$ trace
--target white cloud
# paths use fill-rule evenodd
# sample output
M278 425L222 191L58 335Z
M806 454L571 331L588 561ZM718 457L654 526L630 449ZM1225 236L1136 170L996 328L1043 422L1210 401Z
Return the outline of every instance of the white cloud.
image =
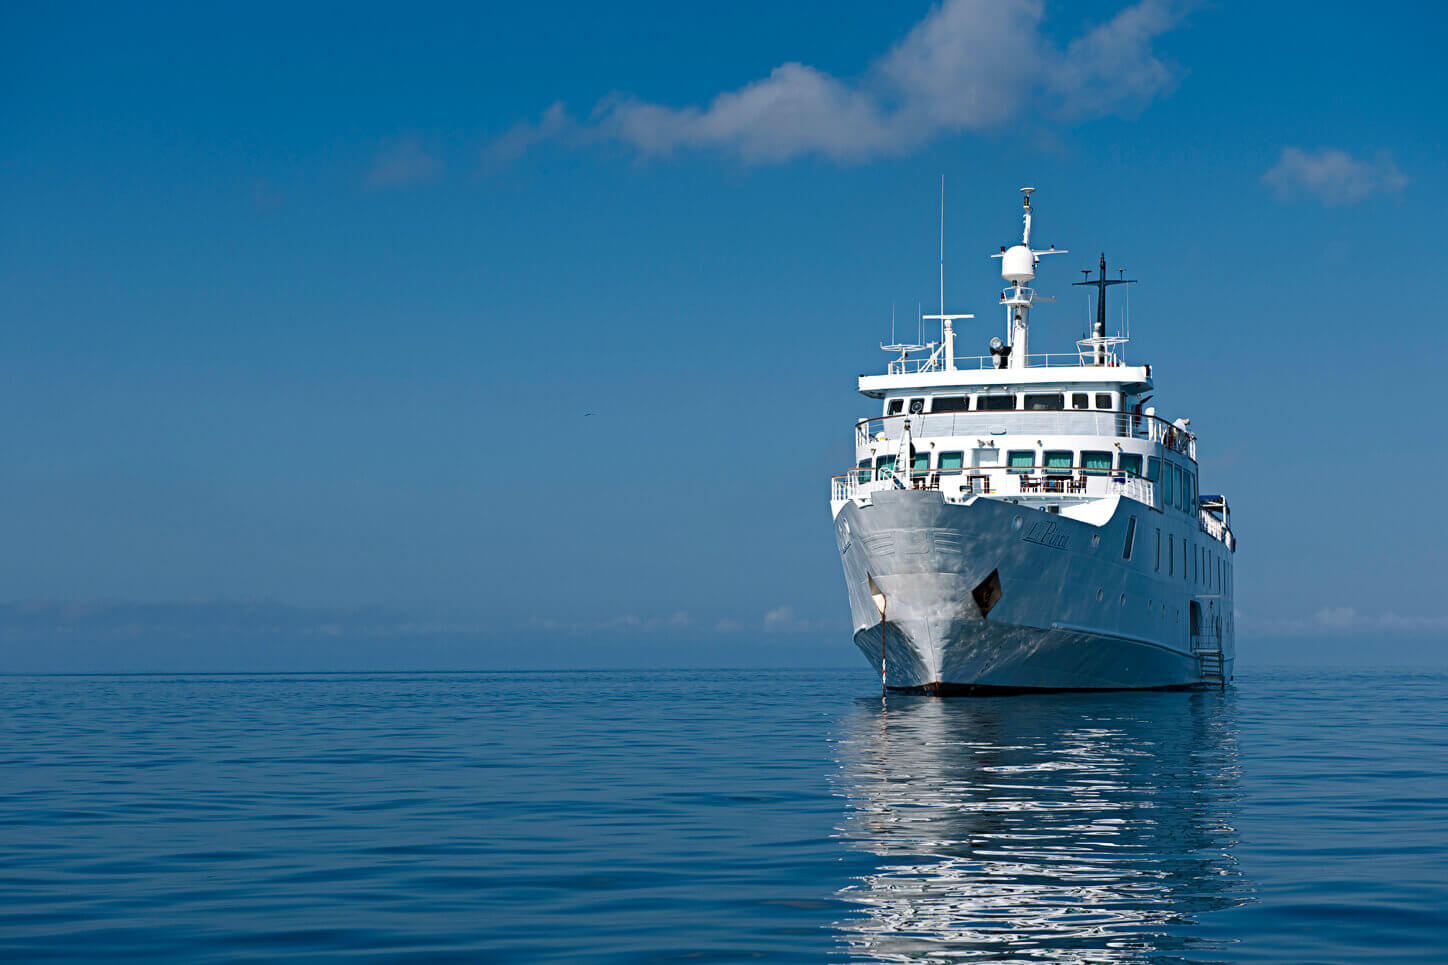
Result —
M520 123L489 145L484 157L490 164L507 163L545 139L572 144L619 142L646 156L665 155L681 149L710 149L732 154L749 163L776 162L810 154L845 163L904 153L940 135L997 130L1020 117L1069 121L1138 109L1171 87L1175 74L1151 49L1155 38L1179 25L1188 4L1171 0L1141 0L1061 48L1043 33L1044 0L944 0L855 80L842 80L801 62L789 62L775 68L768 76L714 96L707 106L671 107L620 94L603 99L584 121L572 118L562 104L551 105L537 123Z
M1324 148L1314 152L1292 147L1283 148L1277 164L1263 175L1262 181L1271 187L1279 200L1288 201L1308 197L1329 205L1336 205L1356 202L1377 194L1392 194L1402 190L1410 181L1397 167L1390 154L1381 151L1373 160L1358 160L1341 149Z
M1448 633L1448 615L1434 616L1406 616L1390 611L1373 614L1359 613L1354 607L1324 607L1308 617L1253 619L1238 611L1237 620L1246 632L1268 637L1275 636L1333 635L1357 632L1401 633Z
M366 186L373 190L398 187L430 181L441 173L442 162L426 151L417 138L407 138L380 152L375 159L366 179Z

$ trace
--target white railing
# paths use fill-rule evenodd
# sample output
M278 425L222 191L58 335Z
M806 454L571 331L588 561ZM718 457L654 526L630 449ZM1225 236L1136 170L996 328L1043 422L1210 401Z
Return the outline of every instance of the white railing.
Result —
M894 415L867 419L856 423L856 447L868 446L873 442L898 440L902 437L905 419L910 420L912 435L917 438L1030 434L1101 436L1137 439L1160 443L1167 448L1195 458L1195 437L1154 416L1124 412L1092 410L1005 410Z
M964 499L976 494L1034 501L1090 499L1119 494L1150 506L1156 506L1156 486L1149 480L1119 471L1085 470L1080 467L1035 468L1028 472L1012 472L1000 466L957 469L916 471L906 474L886 471L884 475L869 469L857 469L831 478L831 497L835 500L859 499L887 489L923 489L940 491L949 499Z

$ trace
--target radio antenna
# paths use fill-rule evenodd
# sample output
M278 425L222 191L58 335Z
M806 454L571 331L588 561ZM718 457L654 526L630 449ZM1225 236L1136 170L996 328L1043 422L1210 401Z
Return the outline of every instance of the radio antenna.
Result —
M945 177L942 173L941 180L940 205L940 242L939 265L939 281L940 315L944 317L943 280L943 246L944 222Z

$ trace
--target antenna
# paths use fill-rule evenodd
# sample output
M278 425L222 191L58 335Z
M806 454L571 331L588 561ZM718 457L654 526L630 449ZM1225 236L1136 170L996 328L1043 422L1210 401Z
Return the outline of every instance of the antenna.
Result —
M894 344L896 340L895 338L896 328L896 317L895 304L892 300L891 327L892 325L891 343Z
M942 173L941 180L940 209L940 244L939 267L939 288L940 306L939 311L940 315L944 316L943 281L943 246L944 222L945 177Z

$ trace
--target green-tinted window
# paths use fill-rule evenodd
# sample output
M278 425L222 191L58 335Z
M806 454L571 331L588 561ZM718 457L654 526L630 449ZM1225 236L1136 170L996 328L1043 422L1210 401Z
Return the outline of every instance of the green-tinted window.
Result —
M888 456L881 456L876 461L876 468L878 472L882 474L889 471L893 471L895 465L896 457L892 455Z
M1107 474L1112 468L1112 453L1108 451L1083 451L1081 454L1083 467L1088 474Z
M1172 477L1175 494L1175 498L1172 504L1179 509L1183 508L1184 501L1183 473L1180 467L1172 465Z
M1161 475L1160 471L1161 465L1161 460L1154 457L1148 460L1148 469L1147 478L1154 483L1161 482Z
M943 452L939 454L938 467L941 471L953 470L957 471L961 469L963 465L963 452Z
M1174 506L1174 484L1173 482L1175 473L1174 467L1167 465L1163 474L1163 483L1164 487L1163 498L1163 505L1169 507Z
M1048 468L1069 468L1073 465L1071 451L1051 450L1044 453L1044 465Z
M1142 464L1142 458L1140 454L1134 454L1122 453L1119 457L1119 469L1136 476L1141 476Z
M1023 472L1034 468L1035 460L1035 450L1017 450L1008 452L1008 466L1010 472Z
M872 477L871 466L871 462L868 458L858 462L858 468L857 475L860 482L870 482Z
M915 453L912 460L912 472L928 472L930 465L930 453L927 451Z

